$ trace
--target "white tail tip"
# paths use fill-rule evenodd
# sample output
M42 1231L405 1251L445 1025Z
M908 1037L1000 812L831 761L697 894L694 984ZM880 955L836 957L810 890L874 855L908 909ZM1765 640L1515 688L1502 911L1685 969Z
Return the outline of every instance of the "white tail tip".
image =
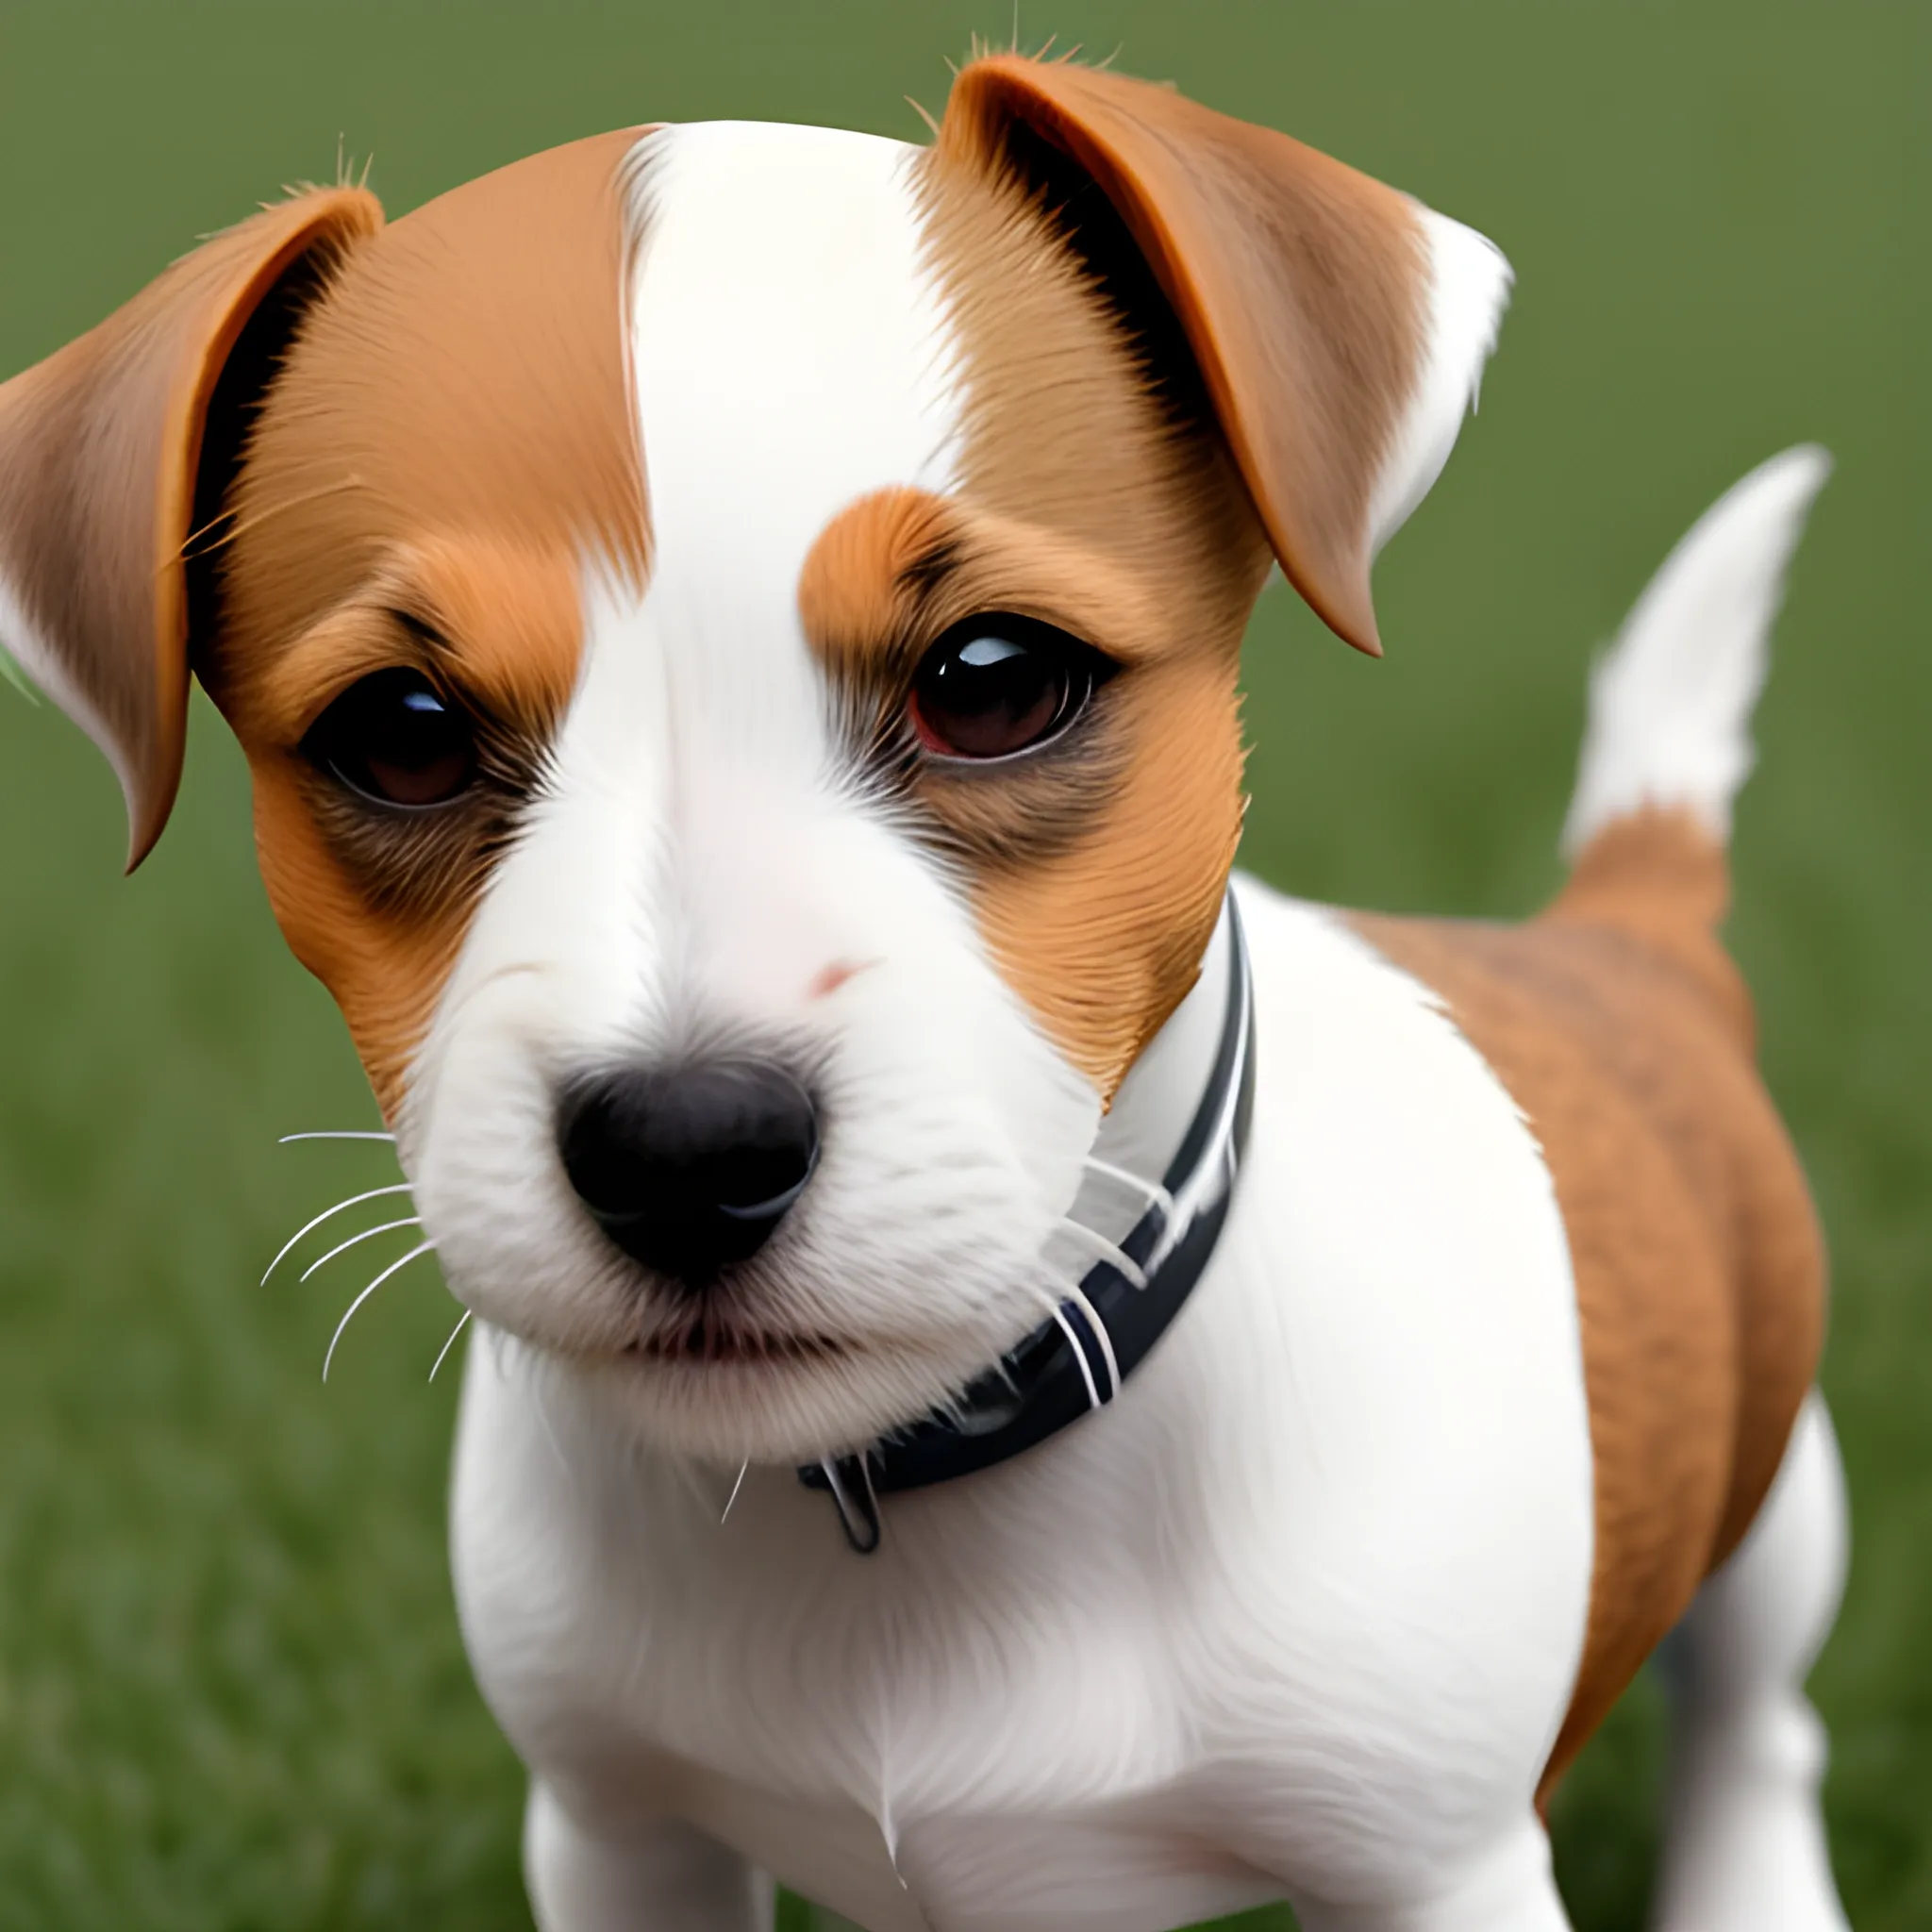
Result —
M1589 715L1578 776L1561 842L1572 858L1607 824L1649 806L1688 808L1720 841L1728 841L1732 802L1754 763L1748 721L1767 673L1769 633L1782 599L1785 571L1811 503L1831 471L1831 458L1818 445L1804 443L1773 458L1731 487L1680 541L1636 603L1613 644L1591 672Z

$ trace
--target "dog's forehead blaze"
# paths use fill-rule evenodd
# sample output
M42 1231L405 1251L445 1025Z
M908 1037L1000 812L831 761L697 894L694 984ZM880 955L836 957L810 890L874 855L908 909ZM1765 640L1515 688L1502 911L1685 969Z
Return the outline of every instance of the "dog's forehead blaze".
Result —
M1037 1020L1108 1101L1139 1053L1191 987L1210 934L1240 831L1241 758L1235 676L1241 636L1271 559L1267 538L1223 440L1210 426L1176 427L1125 331L1036 201L984 154L942 141L920 159L915 175L930 261L953 331L962 419L957 491L961 499L1096 557L1159 615L1159 648L1108 694L1124 712L1132 752L1114 805L1078 845L1033 867L989 867L974 883L975 911L989 947Z
M214 676L255 765L258 844L275 908L293 948L336 994L384 1107L393 1107L409 1053L428 1020L487 871L462 902L415 922L372 909L333 858L301 798L286 744L250 743L249 720L277 708L260 700L288 647L334 611L385 594L401 575L447 624L472 670L501 685L512 709L557 712L575 684L584 626L579 598L587 566L641 585L646 567L649 524L625 345L635 239L627 212L625 169L643 130L624 130L542 153L455 190L393 224L350 256L305 324L254 435L237 491L225 586L228 621Z

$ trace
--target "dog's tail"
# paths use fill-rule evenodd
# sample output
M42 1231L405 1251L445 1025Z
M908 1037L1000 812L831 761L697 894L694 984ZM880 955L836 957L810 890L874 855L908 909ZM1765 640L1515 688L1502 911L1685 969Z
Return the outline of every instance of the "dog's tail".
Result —
M1587 731L1562 842L1575 872L1552 912L1611 922L1675 945L1713 930L1728 905L1727 848L1732 803L1754 762L1749 720L1766 675L1770 629L1782 598L1784 575L1812 501L1830 471L1830 458L1816 445L1799 445L1773 458L1729 489L1682 539L1636 603L1614 643L1592 671Z

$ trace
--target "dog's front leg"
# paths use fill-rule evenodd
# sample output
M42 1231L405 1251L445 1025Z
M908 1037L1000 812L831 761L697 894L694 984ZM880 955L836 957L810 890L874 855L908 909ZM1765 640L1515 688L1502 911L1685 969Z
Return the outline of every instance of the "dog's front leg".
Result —
M1491 1846L1441 1874L1439 1882L1417 1889L1411 1881L1388 1898L1359 1898L1345 1904L1325 1903L1297 1894L1293 1902L1302 1932L1569 1932L1570 1923L1554 1882L1547 1836L1534 1814L1525 1816L1520 1825L1502 1833Z
M573 1814L549 1785L533 1782L525 1816L525 1857L526 1883L540 1932L769 1932L773 1920L773 1884L739 1855L683 1823L663 1818L613 1825L590 1823Z

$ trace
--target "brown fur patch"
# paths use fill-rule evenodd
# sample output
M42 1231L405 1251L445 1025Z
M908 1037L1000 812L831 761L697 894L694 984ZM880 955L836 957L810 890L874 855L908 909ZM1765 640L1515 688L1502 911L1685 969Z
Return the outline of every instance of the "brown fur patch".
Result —
M1357 915L1355 924L1379 952L1433 988L1525 1112L1551 1170L1575 1270L1594 1461L1596 1553L1587 1642L1570 1709L1545 1775L1546 1793L1713 1568L1735 1547L1767 1493L1822 1347L1824 1270L1821 1238L1797 1158L1752 1065L1749 995L1712 931L1726 903L1724 855L1687 817L1648 811L1609 826L1583 854L1569 887L1542 915L1516 928Z
M386 916L373 912L348 867L318 826L312 793L288 762L253 763L256 835L260 870L270 903L291 950L327 987L344 1016L377 1102L391 1121L402 1099L408 1064L460 945L471 895L464 895L454 917Z
M518 763L533 761L575 683L582 631L578 584L587 560L638 587L646 568L645 492L627 375L626 327L630 260L622 170L639 137L629 130L553 150L466 185L397 222L348 261L305 322L256 428L231 503L234 534L224 552L222 636L200 670L251 758L263 875L291 946L336 994L385 1109L394 1107L407 1059L429 1014L495 852L508 833ZM300 754L301 737L328 700L370 671L405 663L425 669L500 730L504 776L496 796L404 821L339 798Z
M1128 228L1178 318L1233 454L1287 575L1331 628L1371 653L1379 650L1369 584L1371 496L1423 364L1428 266L1424 236L1407 197L1279 133L1221 115L1168 90L1101 70L1001 55L970 63L956 81L936 151L940 164L987 173L1012 145L1016 128L1069 158L1096 183Z
M347 263L306 321L255 435L232 500L237 534L227 555L225 590L229 625L220 657L277 649L379 575L394 547L446 533L491 537L520 551L598 555L635 581L644 571L643 476L627 379L625 326L630 259L620 173L640 134L631 129L550 150L458 188L395 222Z
M574 559L560 547L525 549L493 539L444 535L396 547L372 578L279 651L247 666L237 664L222 689L230 720L253 740L296 744L329 703L360 677L398 665L422 670L473 701L475 708L541 743L560 720L575 686L581 632L578 575Z
M975 143L945 136L922 162L918 184L930 252L960 348L965 433L943 569L928 572L927 600L962 617L976 609L1013 609L1060 625L1125 666L1097 698L1091 752L1115 760L1108 784L1075 828L1061 825L1050 851L986 858L975 870L976 912L991 951L1045 1030L1109 1101L1128 1066L1194 982L1241 823L1241 752L1235 677L1241 633L1268 565L1267 541L1222 440L1210 425L1177 422L1124 325L1024 182ZM830 535L813 608L871 608L871 625L846 628L876 660L891 653L889 563L905 564L879 537L866 544ZM1004 813L993 789L1033 782L1016 764L999 774L955 774L961 785L982 778L980 810ZM1058 794L1050 787L1022 812L1044 822ZM814 636L830 662L843 646L823 626Z
M332 258L375 235L383 218L374 197L354 189L305 192L218 235L175 264L99 326L0 389L0 566L52 658L51 676L83 704L123 779L130 813L130 869L158 838L178 785L185 732L190 636L182 555L189 542L206 414L233 346L261 301L302 257Z

